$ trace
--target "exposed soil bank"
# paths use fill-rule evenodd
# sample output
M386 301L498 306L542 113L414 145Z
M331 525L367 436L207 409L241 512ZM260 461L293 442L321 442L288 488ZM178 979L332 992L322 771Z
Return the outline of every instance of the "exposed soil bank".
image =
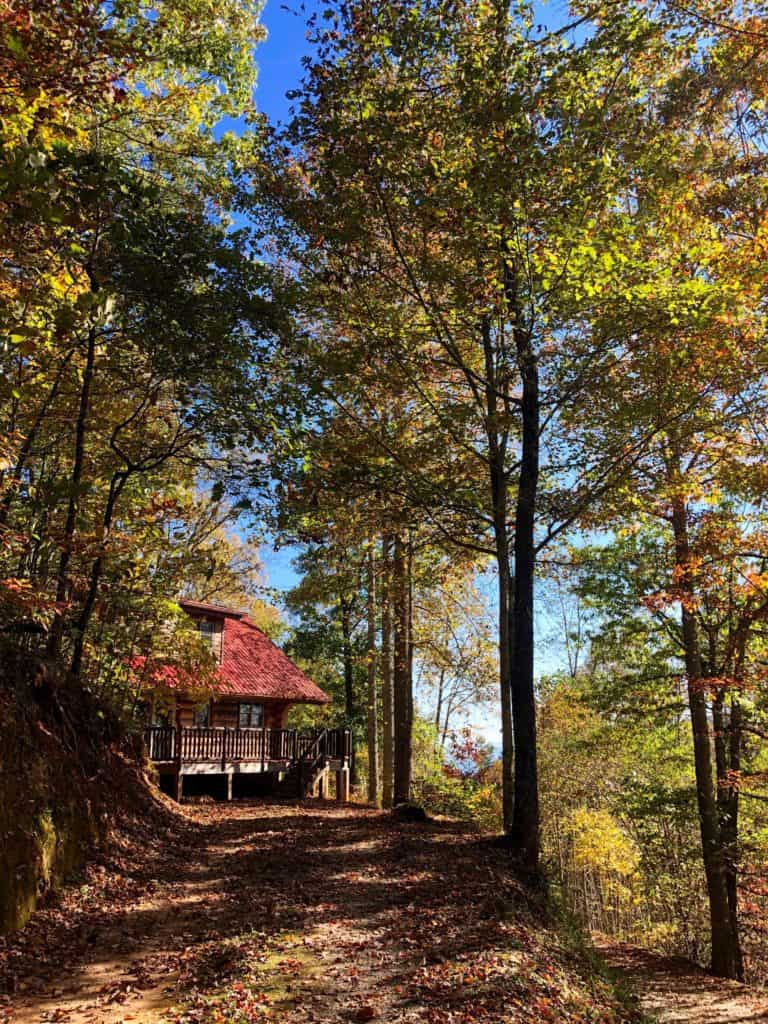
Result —
M22 701L11 692L0 690L0 934L22 927L34 911L85 865L105 841L111 829L127 815L153 813L153 808L160 809L134 755L126 754L126 744L107 740L97 713L86 706L85 715L93 713L86 728L66 716L65 705L57 705L58 716L43 714L35 700Z

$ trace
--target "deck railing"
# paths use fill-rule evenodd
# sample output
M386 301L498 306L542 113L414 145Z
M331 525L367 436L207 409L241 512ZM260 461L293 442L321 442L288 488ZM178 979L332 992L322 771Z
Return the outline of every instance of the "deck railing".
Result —
M351 732L345 729L300 731L294 730L258 728L238 729L216 728L183 728L168 726L148 727L143 735L149 759L158 762L194 763L199 762L264 762L279 761L292 763L315 760L319 753L331 760L349 761L352 753Z

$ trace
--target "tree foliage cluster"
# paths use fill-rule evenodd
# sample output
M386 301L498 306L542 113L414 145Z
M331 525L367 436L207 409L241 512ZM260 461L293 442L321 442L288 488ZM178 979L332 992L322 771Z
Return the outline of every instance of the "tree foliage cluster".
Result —
M262 36L256 3L227 0L223 3L129 0L106 4L84 0L34 1L1 5L0 214L4 228L0 269L0 599L4 652L12 680L87 683L121 711L136 703L130 668L134 656L162 647L166 656L194 662L202 652L172 601L181 592L210 596L241 590L243 574L254 583L258 562L231 532L237 510L223 501L224 489L242 469L258 428L250 377L277 323L269 276L244 231L236 231L226 211L234 204L238 172L256 150L261 131L251 100L256 76L251 50ZM223 117L243 117L248 127L239 138L216 130Z

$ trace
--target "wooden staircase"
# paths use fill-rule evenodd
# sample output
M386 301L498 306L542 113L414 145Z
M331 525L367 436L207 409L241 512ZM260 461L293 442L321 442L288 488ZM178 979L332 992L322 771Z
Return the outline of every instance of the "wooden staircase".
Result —
M328 749L328 729L320 731L314 743L293 763L283 779L276 786L275 795L303 799L311 795L325 796L326 783L331 770Z

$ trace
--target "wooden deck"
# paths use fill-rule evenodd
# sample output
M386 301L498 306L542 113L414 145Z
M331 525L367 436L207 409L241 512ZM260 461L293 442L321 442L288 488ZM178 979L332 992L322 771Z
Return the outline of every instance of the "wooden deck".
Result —
M337 788L348 798L352 748L351 731L342 729L325 729L305 731L261 728L246 729L208 728L189 728L161 726L146 728L144 738L147 754L160 773L174 775L177 799L182 795L182 776L200 774L225 774L228 779L228 792L231 796L233 774L267 772L278 773L280 779L295 780L298 795L306 795L307 790L322 786L329 771L337 772Z

